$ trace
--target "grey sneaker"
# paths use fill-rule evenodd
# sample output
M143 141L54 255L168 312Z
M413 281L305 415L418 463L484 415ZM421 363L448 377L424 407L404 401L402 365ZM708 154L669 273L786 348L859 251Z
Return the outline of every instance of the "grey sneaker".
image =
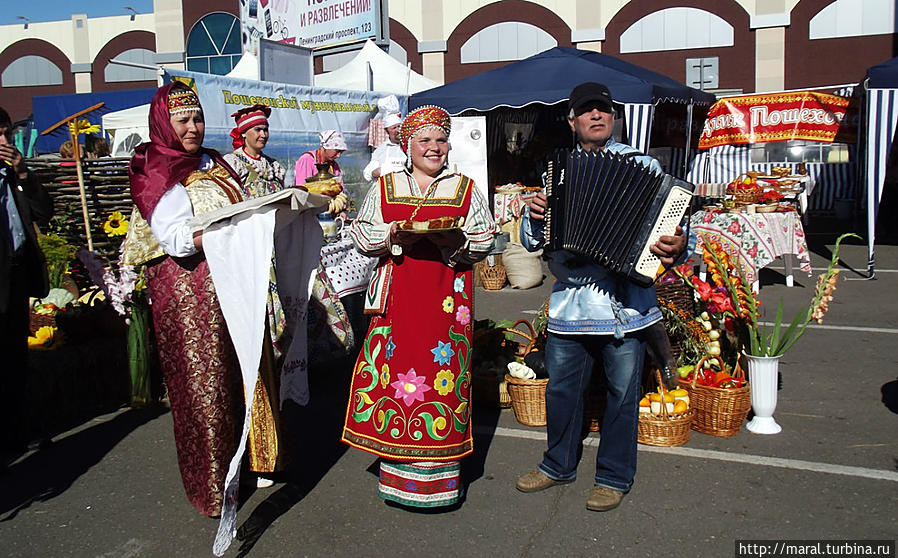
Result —
M553 480L537 469L534 469L518 479L516 487L519 491L527 493L535 492L544 490L553 486L571 483L575 479L565 480Z
M598 485L593 487L589 495L586 506L589 511L608 511L619 506L624 496L623 492L607 487Z

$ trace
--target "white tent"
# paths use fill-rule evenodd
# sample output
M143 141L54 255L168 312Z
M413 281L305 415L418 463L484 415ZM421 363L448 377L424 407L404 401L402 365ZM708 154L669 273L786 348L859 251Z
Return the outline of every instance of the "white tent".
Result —
M248 52L243 54L238 62L227 75L227 77L234 77L254 80L258 81L260 76L259 59L254 55Z
M334 71L315 76L315 86L322 87L355 90L372 90L407 95L439 86L440 84L413 71L375 45L370 39L351 61ZM373 78L369 88L369 67Z
M105 114L101 118L103 130L112 137L111 154L115 157L127 157L132 155L135 147L141 143L149 140L148 116L150 104L146 104Z

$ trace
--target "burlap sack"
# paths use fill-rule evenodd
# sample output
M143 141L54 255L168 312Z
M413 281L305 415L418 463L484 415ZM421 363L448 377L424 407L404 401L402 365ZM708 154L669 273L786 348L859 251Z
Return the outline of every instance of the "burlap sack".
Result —
M540 260L542 250L535 252L529 252L519 243L509 242L502 256L506 271L508 282L515 288L526 289L540 285L544 277Z

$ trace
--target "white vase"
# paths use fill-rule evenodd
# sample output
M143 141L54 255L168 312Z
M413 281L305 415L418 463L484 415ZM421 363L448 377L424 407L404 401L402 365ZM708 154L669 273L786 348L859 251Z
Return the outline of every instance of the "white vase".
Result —
M778 367L780 356L766 357L753 356L743 353L747 361L748 369L752 408L754 415L753 419L747 423L746 428L753 433L764 434L775 434L781 432L782 428L776 422L773 417L777 402L778 380Z

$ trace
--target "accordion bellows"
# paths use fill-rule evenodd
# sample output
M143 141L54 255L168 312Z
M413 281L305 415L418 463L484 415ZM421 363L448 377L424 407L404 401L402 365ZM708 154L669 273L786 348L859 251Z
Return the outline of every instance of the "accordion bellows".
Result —
M663 270L660 259L648 250L662 235L673 235L689 207L694 185L666 174L654 172L634 159L632 155L597 151L558 151L549 160L546 190L548 201L545 225L546 247L550 250L563 249L585 257L642 286L650 286Z

